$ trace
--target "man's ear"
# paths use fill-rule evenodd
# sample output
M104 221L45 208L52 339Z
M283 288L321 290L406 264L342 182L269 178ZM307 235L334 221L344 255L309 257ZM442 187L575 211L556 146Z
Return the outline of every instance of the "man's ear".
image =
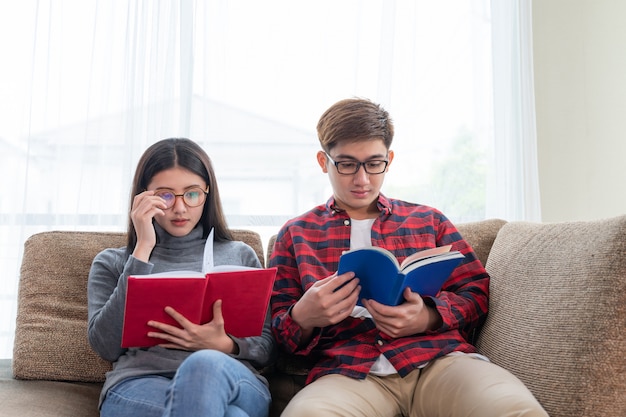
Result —
M389 150L388 153L388 162L386 171L387 170L388 170L394 158L394 152L393 150Z
M328 160L325 152L320 150L317 154L316 157L317 157L317 161L321 168L324 173L328 173L328 168L327 166Z

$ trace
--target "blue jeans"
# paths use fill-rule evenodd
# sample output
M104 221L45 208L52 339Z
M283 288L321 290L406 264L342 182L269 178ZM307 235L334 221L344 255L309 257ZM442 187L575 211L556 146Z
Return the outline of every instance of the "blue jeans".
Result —
M101 408L101 417L146 417L150 416L179 417L185 416L202 417L267 417L271 398L268 388L247 368L237 360L221 352L210 350L202 350L192 354L181 364L173 379L155 375L127 379L117 384L109 390Z

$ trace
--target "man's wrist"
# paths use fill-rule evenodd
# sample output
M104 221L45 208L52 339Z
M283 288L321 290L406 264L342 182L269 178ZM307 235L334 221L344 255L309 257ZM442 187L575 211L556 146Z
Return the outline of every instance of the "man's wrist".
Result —
M426 331L434 331L442 326L443 322L442 318L437 309L436 306L424 305L427 316L427 326Z
M296 308L298 305L297 301L289 310L288 313L293 321L300 327L302 336L301 339L302 342L307 342L311 337L315 328L309 328L304 326L300 320L297 311L296 313Z

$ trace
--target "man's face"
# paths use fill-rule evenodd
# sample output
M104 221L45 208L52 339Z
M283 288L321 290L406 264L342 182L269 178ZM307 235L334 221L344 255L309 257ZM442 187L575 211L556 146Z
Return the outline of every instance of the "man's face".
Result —
M376 216L378 212L376 205L380 190L383 183L386 171L393 158L393 151L387 150L382 139L377 139L342 143L331 149L328 156L322 151L318 152L317 157L318 162L324 173L328 173L336 202L339 208L347 211L351 218L358 219L371 218ZM354 163L369 163L365 166L360 164L356 173L341 174L334 163L342 164L347 162L352 163L345 166L349 169L338 168L343 171L350 172L349 168L356 168ZM376 174L365 172L379 172L386 165L377 161L387 161L387 167L382 173Z

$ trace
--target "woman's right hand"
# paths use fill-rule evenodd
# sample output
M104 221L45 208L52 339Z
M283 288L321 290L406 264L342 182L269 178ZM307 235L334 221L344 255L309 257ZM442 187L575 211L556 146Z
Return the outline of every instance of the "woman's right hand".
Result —
M163 216L166 205L162 198L155 195L153 191L144 191L134 197L130 215L132 221L137 235L137 240L135 248L133 252L133 257L148 263L151 252L156 244L156 233L152 221L155 216Z
M165 312L171 316L180 326L178 327L155 321L149 321L147 325L159 330L158 332L148 332L148 337L159 338L165 342L158 345L166 348L193 351L204 349L214 349L229 354L239 354L239 347L235 342L225 331L222 310L222 300L217 300L213 306L213 317L211 321L202 325L195 324L171 307L165 307Z

